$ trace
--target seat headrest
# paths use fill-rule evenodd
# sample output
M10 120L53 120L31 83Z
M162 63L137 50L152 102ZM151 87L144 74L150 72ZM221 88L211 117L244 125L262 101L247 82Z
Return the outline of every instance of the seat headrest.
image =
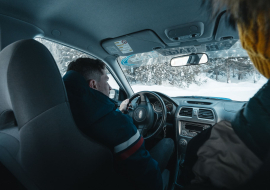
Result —
M53 57L46 47L42 44L32 39L28 40L22 40L9 45L0 52L0 113L4 110L13 110L18 126L21 127L26 123L35 117L49 109L59 104L66 102L67 98L61 75Z

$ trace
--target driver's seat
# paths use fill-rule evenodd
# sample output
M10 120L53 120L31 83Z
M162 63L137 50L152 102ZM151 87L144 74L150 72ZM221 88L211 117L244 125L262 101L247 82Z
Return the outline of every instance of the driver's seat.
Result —
M108 176L112 174L113 157L109 149L95 142L81 133L77 128L73 120L62 79L55 62L52 56L45 46L34 40L30 39L16 42L6 47L0 54L0 162L19 179L24 186L28 189L103 189Z

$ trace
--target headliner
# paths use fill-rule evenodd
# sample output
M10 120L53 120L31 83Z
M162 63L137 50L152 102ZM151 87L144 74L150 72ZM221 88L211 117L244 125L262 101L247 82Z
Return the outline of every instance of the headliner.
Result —
M209 24L214 24L209 21L209 13L201 9L201 0L142 0L132 1L134 0L100 0L96 1L90 0L40 0L36 1L4 0L0 0L0 13L32 24L40 28L44 33L44 37L69 45L88 52L102 59L108 56L101 46L101 42L105 39L118 37L127 34L147 29L153 30L165 43L169 42L164 33L165 29L177 25L200 21L205 24L205 31ZM52 35L52 30L59 30L62 34L58 36Z

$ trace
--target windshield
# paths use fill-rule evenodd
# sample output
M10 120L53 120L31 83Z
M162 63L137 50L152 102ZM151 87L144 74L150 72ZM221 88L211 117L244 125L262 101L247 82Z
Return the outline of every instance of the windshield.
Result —
M119 56L118 61L130 85L135 93L141 91L157 91L172 97L187 96L206 97L210 97L234 100L239 101L248 101L262 86L267 80L255 69L246 52L241 46L240 42L235 40L219 43L213 43L209 45L174 48L137 54L126 56ZM203 52L208 55L209 59L208 63L199 65L175 67L170 67L170 60L175 57L185 54L196 53L201 53Z

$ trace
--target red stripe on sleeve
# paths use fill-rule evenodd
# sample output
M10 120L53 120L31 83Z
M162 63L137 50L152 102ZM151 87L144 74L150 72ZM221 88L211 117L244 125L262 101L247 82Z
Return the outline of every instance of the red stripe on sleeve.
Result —
M124 160L131 156L133 154L140 148L144 141L143 137L141 137L140 140L129 149L126 151L125 151L119 155L117 160Z

